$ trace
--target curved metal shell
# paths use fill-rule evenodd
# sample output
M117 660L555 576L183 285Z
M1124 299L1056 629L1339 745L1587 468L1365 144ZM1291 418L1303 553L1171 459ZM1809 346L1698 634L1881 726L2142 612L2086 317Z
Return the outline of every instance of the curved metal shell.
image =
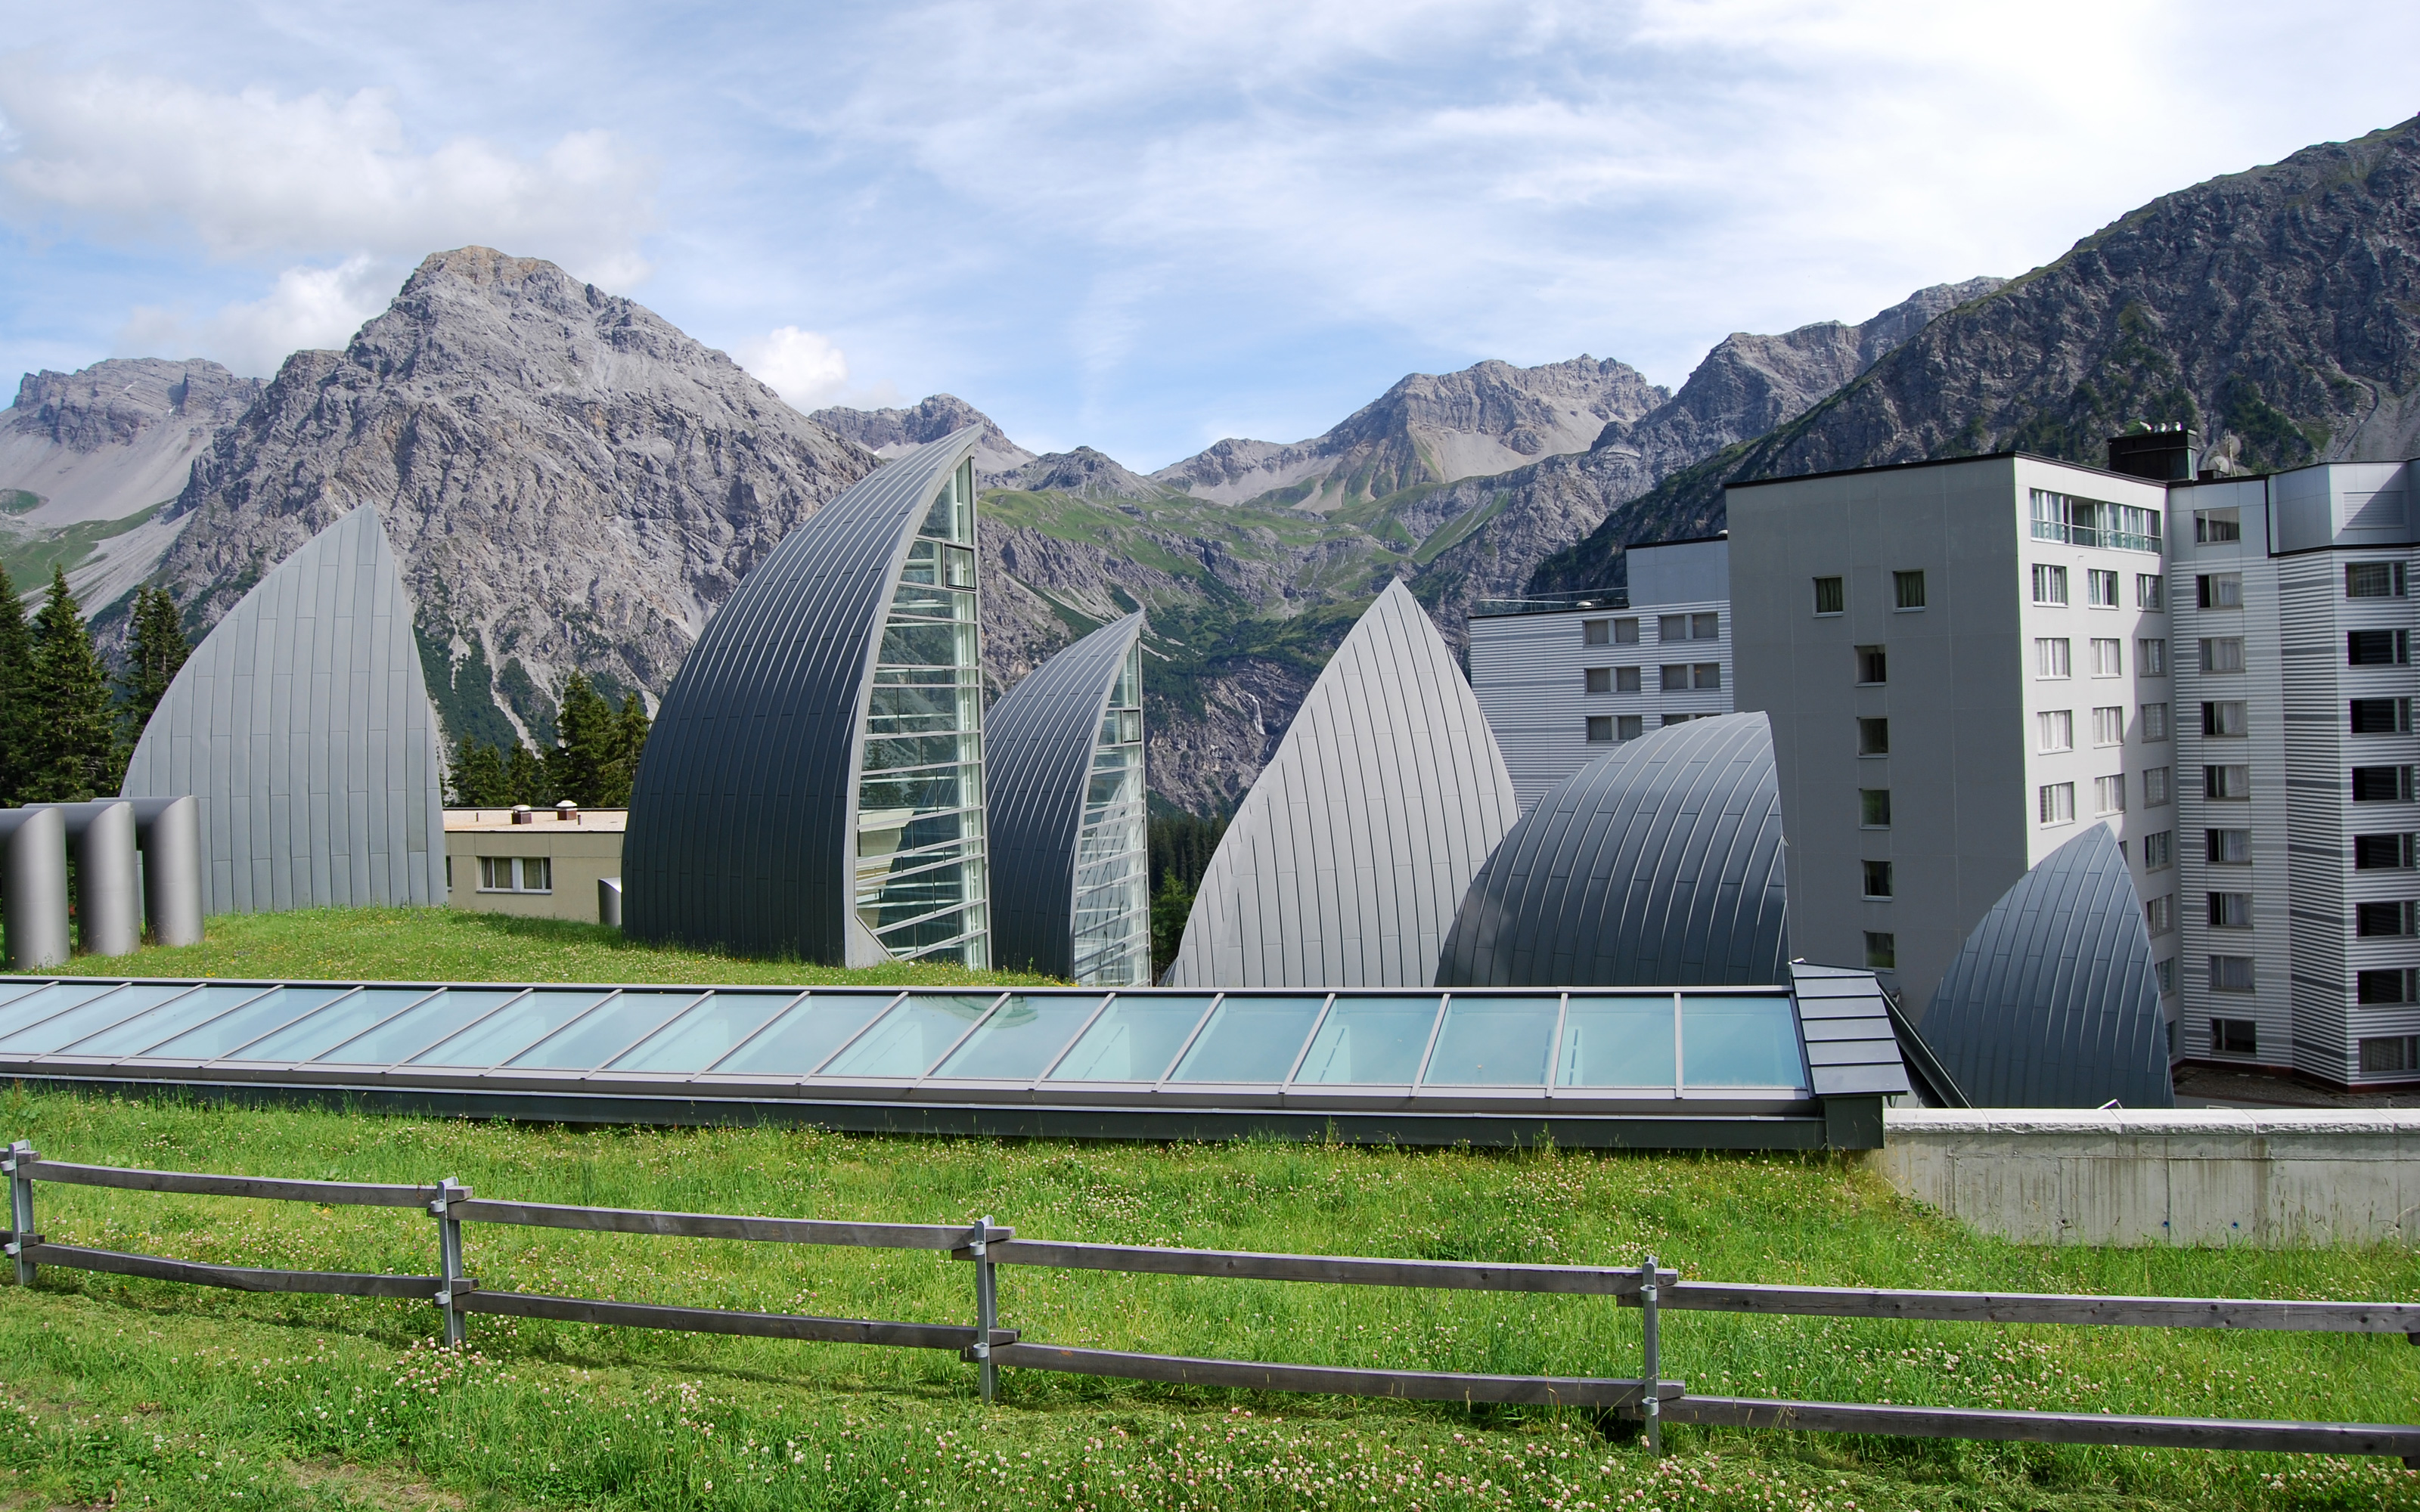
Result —
M1645 985L1765 984L1790 981L1782 819L1769 723L1762 713L1744 713L1668 726L1594 762L1546 793L1506 836L1465 898L1436 967L1439 986Z
M1041 664L994 706L986 719L986 809L992 860L994 962L1001 969L1032 971L1064 980L1075 976L1074 916L1078 844L1100 727L1129 655L1144 625L1139 611L1092 632Z
M442 903L445 900L441 759L406 590L375 509L365 504L330 524L258 582L195 649L158 705L132 756L121 792L128 797L195 796L199 811L205 911L213 914L340 905Z
M1253 987L1427 986L1456 903L1519 811L1501 753L1454 658L1412 594L1398 580L1375 599L1323 671L1223 837L1197 892L1179 953L1164 980L1171 986Z
M1938 986L1917 1029L1969 1101L1978 1107L2097 1107L2114 1099L2128 1107L2172 1107L2174 1095L2151 947L2125 856L2105 825L2096 824L2039 862L2001 897L1969 936Z
M968 427L903 455L852 486L783 539L712 618L664 696L635 779L624 851L625 930L635 937L835 964L851 964L858 787L872 669L904 562L937 492L978 445L981 427Z

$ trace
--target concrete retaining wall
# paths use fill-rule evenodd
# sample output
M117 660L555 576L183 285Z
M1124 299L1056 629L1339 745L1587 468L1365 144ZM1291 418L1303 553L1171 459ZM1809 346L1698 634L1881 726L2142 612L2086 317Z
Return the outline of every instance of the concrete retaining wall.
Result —
M1897 1189L1987 1234L2035 1243L2248 1245L2259 1247L2411 1242L2420 1238L2420 1110L2145 1111L1892 1109L1886 1110L1885 1147L1869 1157Z

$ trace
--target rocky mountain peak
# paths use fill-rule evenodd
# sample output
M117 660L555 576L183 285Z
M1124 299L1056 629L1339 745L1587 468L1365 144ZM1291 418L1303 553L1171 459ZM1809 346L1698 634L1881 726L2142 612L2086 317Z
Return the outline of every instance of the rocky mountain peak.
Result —
M1026 491L1056 490L1094 498L1152 499L1161 497L1170 490L1136 473L1092 447L1078 447L1074 452L1048 454L1032 460L997 482L996 486Z
M1036 455L1009 440L995 422L972 406L952 394L937 393L911 408L865 410L840 407L818 409L809 416L816 423L886 458L952 434L970 424L983 427L976 453L977 468L988 486L1017 486L1004 479L1035 459Z
M0 426L14 435L34 435L71 452L88 454L108 446L126 446L155 427L176 424L213 428L232 421L257 397L263 386L259 379L239 377L219 363L195 358L179 361L154 359L110 359L69 375L49 370L23 375L15 402L0 418Z

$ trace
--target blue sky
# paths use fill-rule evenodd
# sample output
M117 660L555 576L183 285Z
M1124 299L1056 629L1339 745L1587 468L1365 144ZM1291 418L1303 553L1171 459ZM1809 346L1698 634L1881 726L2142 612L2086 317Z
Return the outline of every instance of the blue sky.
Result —
M1800 4L1786 0L1518 5L1420 0L869 6L175 4L0 4L0 376L122 355L206 356L263 375L297 346L338 346L427 252L475 241L552 259L723 347L798 403L892 403L953 391L1038 451L1090 443L1147 471L1231 434L1290 441L1322 431L1407 372L1610 355L1672 385L1725 333L1867 316L1926 284L2031 269L2158 193L2402 120L2415 106L2397 59L2420 54L2420 7L2334 4Z

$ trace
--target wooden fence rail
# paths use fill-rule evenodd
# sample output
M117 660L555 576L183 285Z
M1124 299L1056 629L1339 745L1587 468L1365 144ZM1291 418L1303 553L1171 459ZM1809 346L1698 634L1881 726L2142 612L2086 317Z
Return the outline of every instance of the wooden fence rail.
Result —
M890 1224L659 1211L482 1199L451 1179L429 1186L310 1180L97 1166L45 1160L22 1140L0 1162L10 1189L9 1227L0 1236L22 1286L46 1265L236 1289L427 1300L442 1309L448 1344L461 1345L468 1314L870 1346L954 1350L979 1366L983 1399L993 1400L998 1365L1221 1388L1578 1408L1640 1420L1652 1448L1659 1448L1662 1423L1900 1436L2397 1457L2420 1469L2420 1426L2177 1418L1693 1396L1660 1369L1660 1310L1962 1322L2402 1334L2420 1345L2420 1304L2089 1296L1689 1282L1650 1258L1635 1268L1256 1253L1019 1239L987 1216L966 1225ZM997 1321L997 1272L1001 1265L1339 1285L1599 1296L1645 1313L1638 1378L1535 1377L1275 1364L1073 1348L1027 1341ZM820 1317L547 1296L483 1288L464 1270L459 1227L465 1222L763 1242L942 1250L975 1267L975 1320L972 1326ZM426 1210L438 1223L440 1275L415 1276L238 1267L48 1242L34 1227L34 1183L47 1181L166 1193Z

